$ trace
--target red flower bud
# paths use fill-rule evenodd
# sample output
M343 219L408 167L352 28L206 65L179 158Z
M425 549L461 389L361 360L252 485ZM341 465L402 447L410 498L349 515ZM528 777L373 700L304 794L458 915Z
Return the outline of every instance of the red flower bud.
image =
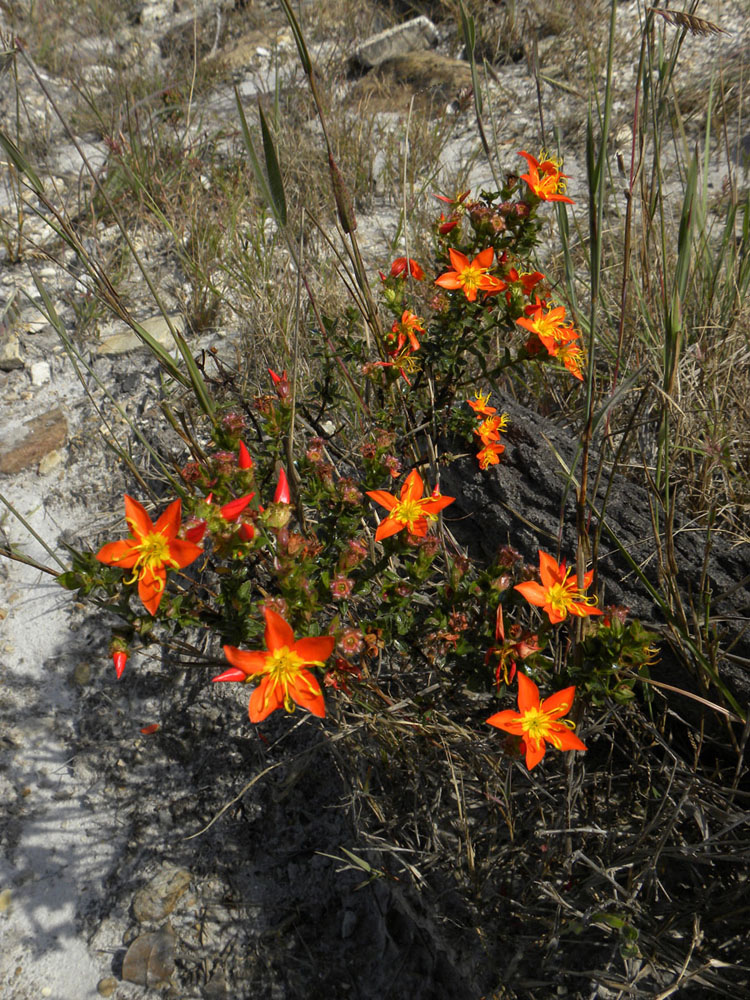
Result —
M283 466L279 471L279 475L278 482L274 496L274 502L287 504L291 502L291 497L289 483Z
M241 440L239 443L239 457L238 464L240 469L249 469L253 467L253 461L247 448Z
M231 667L226 670L212 679L212 682L245 682L248 678L248 674L236 667Z
M113 652L113 662L118 680L120 679L127 663L128 656L127 652L120 650Z

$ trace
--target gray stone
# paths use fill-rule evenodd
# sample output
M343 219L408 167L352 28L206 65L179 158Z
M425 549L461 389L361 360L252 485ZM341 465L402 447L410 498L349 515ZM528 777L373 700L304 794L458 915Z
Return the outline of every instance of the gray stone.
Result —
M105 338L98 346L97 353L103 356L115 356L146 348L145 344L132 330L124 329ZM168 349L176 348L175 342L166 320L161 314L141 321L140 326L161 345ZM179 333L184 333L184 320L178 313L168 316L172 325Z
M43 386L51 380L51 369L49 363L44 361L33 362L30 368L30 372L32 384L36 386Z
M9 371L23 367L23 361L20 350L19 338L15 334L11 333L4 337L0 336L0 370L5 371Z
M434 24L425 16L421 16L372 36L363 42L355 51L352 58L355 63L367 69L373 68L386 60L414 51L428 49L437 43L438 37Z
M173 911L178 901L186 891L192 877L187 870L168 865L163 866L154 878L144 887L135 893L132 909L134 917L140 923L161 921Z
M99 171L105 164L107 160L107 151L103 144L97 143L83 139L77 139L77 146L72 143L60 147L57 152L51 168L57 173L63 175L80 175L86 168L83 157L95 172Z

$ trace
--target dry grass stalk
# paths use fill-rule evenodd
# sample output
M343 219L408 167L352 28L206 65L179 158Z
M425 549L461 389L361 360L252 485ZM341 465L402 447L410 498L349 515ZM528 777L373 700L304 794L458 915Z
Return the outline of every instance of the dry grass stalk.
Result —
M647 11L659 15L669 24L686 28L691 34L702 36L719 33L732 34L729 31L707 20L686 12L659 8L649 7Z

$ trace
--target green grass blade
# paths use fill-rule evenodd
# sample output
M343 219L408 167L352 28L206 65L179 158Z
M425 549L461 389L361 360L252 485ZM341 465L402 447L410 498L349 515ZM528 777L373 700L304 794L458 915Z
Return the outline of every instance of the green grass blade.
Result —
M277 206L267 177L261 166L247 122L238 89L235 86L235 94L243 137L252 171L262 197L279 225L284 226L281 217L278 213Z
M302 64L304 71L308 77L312 77L312 64L301 29L290 4L287 0L280 0L283 9L291 28Z
M287 207L282 177L272 135L268 125L259 99L258 106L265 159L266 171L268 179L269 192L273 201L273 212L283 227L287 224Z
M37 194L44 196L44 186L26 158L21 151L4 131L0 129L0 144L11 162L12 162L19 172L27 178Z

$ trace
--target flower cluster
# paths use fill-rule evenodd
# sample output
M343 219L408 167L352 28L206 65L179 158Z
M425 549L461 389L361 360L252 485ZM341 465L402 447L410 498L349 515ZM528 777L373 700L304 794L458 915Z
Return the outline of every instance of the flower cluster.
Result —
M576 379L583 380L582 369L583 353L576 341L580 338L580 334L567 319L565 309L561 306L548 308L545 302L537 297L536 302L525 309L525 316L516 320L517 324L529 331L532 335L525 347L531 356L537 354L542 347L546 349L549 356L558 358Z
M581 336L561 306L549 304L550 282L532 263L545 202L568 202L561 160L522 152L528 171L507 175L497 191L438 196L448 207L436 222L434 270L426 278L426 268L409 256L397 257L380 279L384 316L365 310L340 324L325 322L327 365L313 393L304 393L304 366L268 370L267 393L251 401L237 394L230 412L212 422L207 442L197 438L181 474L185 490L154 522L135 499L124 497L129 538L104 544L95 555L96 583L108 593L110 607L126 621L109 648L118 679L126 668L131 641L199 625L220 634L227 665L212 681L251 684L247 715L258 724L278 709L302 708L320 719L326 715L325 697L346 696L369 706L383 695L374 663L388 649L416 648L462 685L477 678L500 697L517 680L519 709L495 712L486 723L507 733L509 750L524 753L529 770L542 761L547 743L560 750L586 750L568 718L576 688L569 686L542 701L536 684L553 665L545 650L553 628L569 618L602 615L588 594L593 572L579 581L550 555L540 551L538 574L507 544L489 568L477 567L448 532L433 531L441 512L456 500L425 484L418 468L447 466L452 457L437 443L472 426L480 470L499 464L509 417L490 404L490 389L467 400L473 419L456 403L467 385L485 385L499 393L507 367L555 358L582 380ZM608 648L634 649L638 664L648 662L640 635L621 638L612 628ZM546 612L544 625L512 620L521 598ZM382 509L373 539L366 496ZM357 384L357 364L365 374L380 370L376 384ZM585 676L568 673L564 684L581 683L589 693ZM346 373L346 393L334 382L338 369ZM252 433L255 461L240 438ZM356 419L344 401L356 398ZM375 337L378 361L368 352ZM393 493L379 487L398 481ZM179 572L198 562L189 575Z
M497 415L497 409L488 405L489 393L483 395L478 393L474 399L467 401L480 422L474 430L474 434L480 439L482 447L477 456L481 470L485 470L491 465L498 464L500 455L504 452L505 447L500 441L500 433L506 431L508 420L507 414Z

